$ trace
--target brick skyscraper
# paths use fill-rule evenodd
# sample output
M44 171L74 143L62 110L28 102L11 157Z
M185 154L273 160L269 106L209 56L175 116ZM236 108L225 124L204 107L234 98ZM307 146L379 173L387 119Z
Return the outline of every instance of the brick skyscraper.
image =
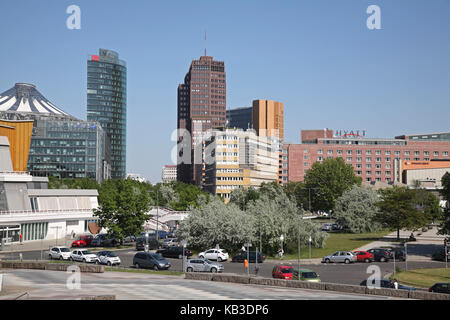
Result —
M178 104L177 129L186 129L190 134L192 138L192 142L190 148L191 158L189 163L178 164L177 169L177 180L187 183L194 183L201 186L202 180L201 172L203 166L201 163L201 134L205 131L216 128L221 128L226 126L226 75L224 62L212 60L214 58L206 55L197 60L193 60L182 84L178 85ZM188 151L189 147L185 146L183 153ZM194 152L196 150L200 152Z

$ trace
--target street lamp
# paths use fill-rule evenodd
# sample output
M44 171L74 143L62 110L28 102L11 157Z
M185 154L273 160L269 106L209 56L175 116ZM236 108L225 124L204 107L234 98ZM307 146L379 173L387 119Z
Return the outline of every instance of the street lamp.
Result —
M309 259L311 259L311 245L312 239L310 235L309 240Z
M283 242L284 238L283 233L280 237L281 245L281 247L280 258L284 257L283 256L283 250L284 252L283 247Z

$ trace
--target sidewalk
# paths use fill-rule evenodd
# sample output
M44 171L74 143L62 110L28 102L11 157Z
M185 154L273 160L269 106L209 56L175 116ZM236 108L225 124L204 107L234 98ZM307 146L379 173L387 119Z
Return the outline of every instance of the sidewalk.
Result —
M40 250L48 251L51 247L56 246L64 246L69 247L74 240L69 236L65 238L46 240L41 240L29 241L21 243L14 243L6 244L2 251L0 246L0 255L4 254L13 253L25 252L32 251L42 251Z

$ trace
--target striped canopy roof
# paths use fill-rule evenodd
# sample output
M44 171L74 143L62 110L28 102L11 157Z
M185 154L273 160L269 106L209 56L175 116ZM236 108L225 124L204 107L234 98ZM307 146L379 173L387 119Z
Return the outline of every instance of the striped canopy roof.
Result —
M70 114L68 114L54 105L39 92L34 85L22 83L17 83L14 87L1 94L0 95L0 111L36 113L51 115L56 115L72 117Z

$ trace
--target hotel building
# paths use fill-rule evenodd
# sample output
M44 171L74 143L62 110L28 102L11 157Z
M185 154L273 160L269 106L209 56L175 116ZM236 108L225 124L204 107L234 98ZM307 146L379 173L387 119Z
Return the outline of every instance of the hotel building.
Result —
M312 167L313 163L323 161L324 159L342 157L347 164L352 165L357 176L361 177L363 182L380 182L389 183L400 182L404 183L402 163L407 162L427 162L439 160L450 160L450 133L437 133L422 135L401 136L391 139L364 138L356 134L347 134L341 137L335 137L332 130L311 130L307 132L302 132L302 144L283 144L280 157L279 172L279 183L283 185L289 182L303 181L306 173Z

